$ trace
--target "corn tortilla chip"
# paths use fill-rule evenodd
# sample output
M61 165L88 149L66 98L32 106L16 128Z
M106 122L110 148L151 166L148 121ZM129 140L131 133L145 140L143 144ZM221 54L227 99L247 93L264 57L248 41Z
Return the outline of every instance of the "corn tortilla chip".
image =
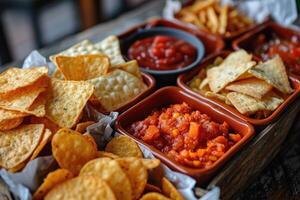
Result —
M108 74L94 79L89 80L87 81L95 86L95 95L99 100L106 111L112 111L117 109L132 99L137 96L146 89L146 85L140 80L136 77L129 73L122 70L114 70Z
M132 60L130 61L122 64L118 64L117 67L133 75L141 80L142 80L142 76L139 68L138 62L136 60Z
M247 52L243 50L240 50L233 53L232 53L227 57L226 58L221 65L212 68L207 71L207 77L209 81L209 85L212 92L217 93L223 89L225 88L225 86L232 82L236 80L243 74L253 67L256 63L253 61L251 61L252 56L248 54L247 53Z
M52 75L52 78L55 78L60 80L64 80L64 77L62 73L57 69L56 69Z
M17 166L27 160L32 154L38 145L42 137L44 130L44 125L40 124L32 124L28 125L22 125L15 129L3 132L0 132L0 166L7 169L13 168Z
M61 127L60 127L56 124L47 118L46 117L42 117L30 116L30 120L29 120L31 124L44 124L45 128L50 130L53 134L57 132Z
M92 79L106 74L108 71L110 64L109 58L104 55L99 54L95 55L82 55L74 57L70 56L57 56L56 59L56 63L65 80L72 80L76 81Z
M249 70L249 74L250 73L256 77L264 80L276 88L280 91L285 94L288 94L293 92L293 90L290 85L285 67L280 57L276 56L276 57L263 63L261 63L254 67L253 69Z
M249 78L251 79L247 79L232 83L227 86L226 87L227 90L233 91L248 95L255 98L260 99L266 94L272 90L272 85L269 84L263 80L262 80L255 78Z
M75 178L71 179L68 180L60 184L58 184L46 195L44 199L47 200L55 200L59 199L68 200L76 200L74 199L83 200L89 200L87 199L96 200L116 200L116 198L114 194L106 182L95 176L90 176L86 175L88 176L79 176Z
M49 92L50 94L47 100L46 107L46 117L48 118L56 124L61 127L65 127L70 128L74 126L80 118L82 110L93 93L94 89L92 85L86 82L76 81L70 81L54 80L54 78L51 82L51 88Z
M27 116L29 114L19 112L17 111L13 111L2 109L0 109L0 131L9 130L14 128L18 126L18 125L22 123L23 119L23 117Z
M18 126L23 122L23 117L18 117L20 118L16 118L5 120L0 122L0 131L3 131L10 130L17 127Z
M37 156L38 157L39 154L50 140L52 137L52 133L49 129L45 129L44 133L43 134L42 138L40 142L34 151L30 158L30 160L34 160Z

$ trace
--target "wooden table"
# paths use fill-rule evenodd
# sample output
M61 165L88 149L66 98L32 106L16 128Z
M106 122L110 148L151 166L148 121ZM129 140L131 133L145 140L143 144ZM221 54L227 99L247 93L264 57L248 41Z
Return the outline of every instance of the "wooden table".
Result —
M294 125L283 145L281 143L287 134L265 134L266 131L259 134L240 152L223 167L221 173L213 179L209 186L216 185L221 187L222 191L222 199L295 199L291 197L299 197L300 189L300 142L299 138L300 128L300 115L295 117L296 111L300 109L300 103L290 106L281 119L281 125L272 125L268 128L285 132L294 123L289 119L295 118ZM63 41L52 46L41 49L40 53L47 57L53 54L61 51L72 45L85 39L89 39L95 42L99 41L109 35L120 33L131 27L148 19L161 16L162 10L164 6L164 1L160 0L153 0L137 9L125 14L113 21L96 26L83 32L68 38ZM241 162L241 159L250 154L253 163L250 168L248 164L245 166L235 167L237 163ZM264 144L268 144L269 139L275 141L274 146L270 151L266 148ZM264 163L255 163L255 156L265 156ZM237 172L244 176L232 176ZM260 142L256 149L258 141L264 141L264 143ZM230 179L226 179L227 175L231 175ZM300 102L299 97L296 101ZM249 172L251 176L247 176ZM293 176L287 178L285 176ZM243 171L244 168L248 170ZM16 65L17 62L12 65Z

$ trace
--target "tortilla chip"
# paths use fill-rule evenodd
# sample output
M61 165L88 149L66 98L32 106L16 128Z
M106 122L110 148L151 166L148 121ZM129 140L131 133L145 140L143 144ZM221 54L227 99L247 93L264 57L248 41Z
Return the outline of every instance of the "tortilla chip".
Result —
M251 79L247 79L232 83L227 86L226 89L248 95L255 98L260 99L266 94L271 91L273 87L269 84L263 80L262 80L255 78L249 78Z
M0 122L0 131L3 131L10 130L19 126L23 121L23 117L19 117L19 118L10 119L3 121Z
M274 57L274 58L263 63L261 63L254 67L253 69L249 70L249 74L250 73L256 77L264 80L276 88L280 91L285 94L288 94L293 92L293 90L290 85L285 67L283 63L281 58L278 56Z
M247 53L247 52L243 50L240 50L233 53L232 53L227 57L226 58L221 65L212 68L207 71L207 77L209 81L209 85L211 90L215 93L217 93L223 89L230 83L236 80L243 74L253 67L256 63L253 61L251 61L252 56Z
M108 36L108 37L98 43L95 44L95 45L101 52L109 57L112 65L113 66L120 64L125 63L125 62L122 56L120 48L119 39L115 36Z
M240 76L237 80L237 81L240 80L248 79L254 77L253 75L248 72L246 72Z
M52 137L52 133L49 129L45 129L45 130L42 137L40 142L32 154L30 158L30 160L34 160L40 153L46 145L49 141L50 143L50 141Z
M86 82L78 81L64 81L52 79L51 84L51 88L49 92L50 93L46 104L46 117L48 118L56 124L61 127L65 127L70 128L74 126L78 121L81 115L82 111L88 100L94 92L94 89L92 85Z
M26 87L30 86L35 83L38 83L45 82L44 79L48 80L47 74L49 70L45 67L33 67L35 68L26 69L14 68L10 68L0 74L0 96L6 96L11 94L14 95L18 92L22 90Z
M230 92L232 93L228 93L227 97L234 107L242 114L246 115L250 115L255 113L261 110L268 110L272 111L276 109L283 101L284 100L271 93L267 94L264 98L260 100L237 92Z
M136 60L132 60L130 61L122 64L118 64L117 67L135 76L141 80L142 80L142 77L138 63Z
M57 69L56 69L52 75L52 77L60 80L64 80L64 77L62 73Z
M31 124L44 124L45 128L50 130L53 134L57 132L61 127L60 127L56 124L47 118L46 117L42 117L30 116L30 120L29 120Z
M103 107L105 109L108 111L112 111L119 108L138 95L146 89L146 85L140 80L136 77L129 73L122 70L114 70L108 74L94 79L89 80L87 81L95 86L95 96L100 100Z
M67 80L76 80L74 81L86 80L95 78L99 76L105 75L108 71L110 64L109 58L107 56L98 54L99 55L83 55L74 57L66 56L57 56L56 58L56 62L57 66L62 73L64 78Z

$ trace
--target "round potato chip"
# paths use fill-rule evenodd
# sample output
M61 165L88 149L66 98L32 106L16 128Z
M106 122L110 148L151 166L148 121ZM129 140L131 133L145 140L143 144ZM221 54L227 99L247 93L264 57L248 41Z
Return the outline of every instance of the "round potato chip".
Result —
M91 144L93 145L95 149L97 149L97 145L95 140L92 135L91 135L88 133L84 133L83 135L90 143Z
M156 159L142 159L142 162L145 167L150 170L155 168L159 166L160 164L160 160Z
M149 192L151 193L148 193L144 195L139 199L141 200L172 200L168 198L159 193L153 192Z
M103 151L99 151L97 152L98 158L100 158L107 157L112 159L116 159L120 157L116 155L115 154Z
M10 130L17 127L18 126L23 122L23 117L19 117L19 118L10 119L0 122L0 131L3 131Z
M114 194L111 189L106 182L95 176L91 176L85 175L87 176L79 176L75 178L66 181L60 184L55 187L46 195L45 200L116 200L116 198Z
M132 189L132 199L136 200L140 197L144 190L147 183L148 175L146 167L142 163L141 159L134 157L129 157L125 158L119 158L115 160L119 163L119 164L128 177L130 181Z
M158 187L154 185L147 183L145 188L144 193L148 193L153 192L162 193L161 189Z
M130 183L129 179L116 160L113 160L109 158L98 158L89 162L82 168L80 172L80 176L85 175L93 175L98 177L107 182L108 184L112 189L118 200L131 200L132 198L132 192Z
M143 156L141 151L139 147L136 142L132 139L126 136L116 136L118 137L114 137L107 145L105 149L105 151L115 154L121 157L137 157L142 158Z
M64 182L69 179L73 178L73 176L71 172L65 169L58 169L54 171L49 173L40 186L33 195L33 200L42 200L49 191L57 185Z
M169 197L173 200L184 200L184 198L182 196L175 187L169 180L164 177L162 180L162 186L163 194Z
M87 122L82 122L77 124L75 130L76 131L80 133L85 133L87 127L95 123L94 121L85 121Z
M97 150L93 144L81 134L77 132L67 128L63 128L58 131L53 137L52 142L52 149L53 155L56 160L61 168L67 169L75 175L79 174L81 168L89 161L97 157Z

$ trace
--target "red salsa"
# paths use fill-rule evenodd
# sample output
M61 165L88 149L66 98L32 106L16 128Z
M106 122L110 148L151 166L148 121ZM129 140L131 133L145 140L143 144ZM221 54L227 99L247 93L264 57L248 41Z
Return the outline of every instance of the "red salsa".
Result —
M160 36L150 37L138 40L131 45L128 51L128 55L130 59L136 59L141 67L148 69L155 70L172 70L186 67L193 62L196 58L197 50L194 46L183 40L178 39L174 37L166 36Z
M274 35L271 36L271 39L267 39L266 35L262 34L260 35L259 35L257 39L258 47L255 48L255 54L260 56L263 60L267 60L275 56L275 55L279 55L280 56L287 67L287 70L295 74L300 75L300 46L299 37L298 39L295 35L289 39L284 39Z
M228 149L242 139L241 135L232 133L229 126L226 122L220 123L213 121L208 115L204 114L197 110L193 110L188 104L183 103L181 104L175 104L163 109L155 111L145 119L134 123L126 129L136 137L155 147L172 159L186 166L198 168L206 168L210 166L226 153Z

